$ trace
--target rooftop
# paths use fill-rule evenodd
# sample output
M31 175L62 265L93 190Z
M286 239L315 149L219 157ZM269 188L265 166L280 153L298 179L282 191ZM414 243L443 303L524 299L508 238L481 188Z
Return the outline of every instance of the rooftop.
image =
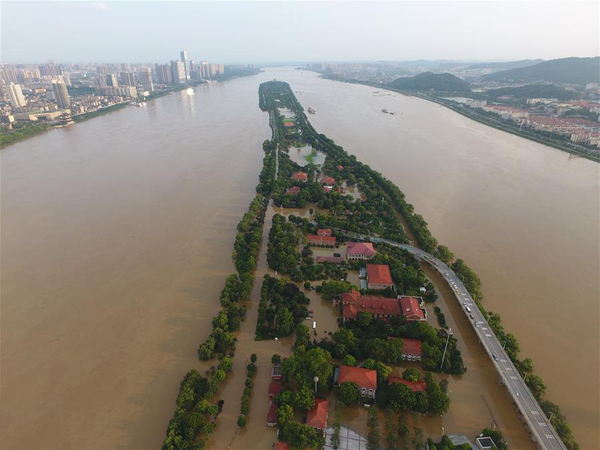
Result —
M388 384L402 383L409 387L413 392L424 392L427 390L427 386L426 382L422 381L413 382L413 381L406 380L400 377L390 376L388 379Z
M329 401L317 398L315 400L315 406L309 411L307 415L306 424L314 428L322 429L326 428L327 422L328 413L328 409Z
M377 253L374 248L372 243L352 242L347 242L347 255L356 255L373 256Z
M421 341L413 339L411 339L403 338L404 343L405 345L403 351L403 353L407 354L416 355L420 356L422 352Z
M421 308L418 300L413 297L408 296L406 297L401 297L400 301L402 313L406 316L407 320L425 320L426 318L424 312Z
M371 389L377 389L377 373L375 370L342 365L339 367L338 383L350 382L354 382L360 387Z
M369 283L378 284L392 285L393 284L390 270L388 265L371 264L367 264L367 277Z

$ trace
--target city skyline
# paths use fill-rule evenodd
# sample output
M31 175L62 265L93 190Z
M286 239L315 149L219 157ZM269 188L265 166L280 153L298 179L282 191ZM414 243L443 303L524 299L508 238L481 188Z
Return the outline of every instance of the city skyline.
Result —
M181 49L187 49L188 59L219 61L223 63L260 63L322 61L404 61L417 60L502 61L539 58L550 59L572 56L586 57L598 55L598 4L594 2L429 2L368 3L356 2L312 3L266 3L244 2L231 9L230 2L171 3L152 2L2 2L2 64L39 63L51 60L67 63L159 62L172 60ZM274 41L270 36L277 24L285 24L285 29L298 31L302 39ZM129 20L143 12L144 21ZM577 23L578 27L565 27L564 23ZM52 32L48 31L47 23L53 23ZM88 27L92 19L96 26Z

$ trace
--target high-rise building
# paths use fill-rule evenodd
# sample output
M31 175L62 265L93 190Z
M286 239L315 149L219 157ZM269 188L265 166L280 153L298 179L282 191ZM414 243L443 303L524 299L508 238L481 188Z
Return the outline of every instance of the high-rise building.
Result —
M133 73L129 72L121 72L119 77L120 79L120 84L124 86L136 86L136 83L135 78Z
M4 95L8 97L10 104L13 108L18 108L26 106L26 99L22 93L21 86L17 84L11 83L12 84L2 86Z
M186 82L186 76L184 63L180 61L173 60L171 63L171 70L172 84L177 85L182 84Z
M39 66L39 69L41 76L49 76L55 78L62 74L62 71L59 66L52 63L51 63Z
M171 69L169 65L167 64L161 65L155 64L157 82L161 84L172 84Z
M185 75L185 79L188 80L190 79L190 66L188 58L188 54L187 50L184 50L180 52L181 61L184 65Z
M154 92L152 77L152 73L150 68L146 67L139 70L137 75L140 82L144 88L146 90L150 92Z
M108 86L118 86L118 83L117 78L115 74L107 74L106 77L106 82Z
M66 85L63 83L56 80L52 82L53 94L59 108L64 109L69 107L71 102L70 97L68 93Z

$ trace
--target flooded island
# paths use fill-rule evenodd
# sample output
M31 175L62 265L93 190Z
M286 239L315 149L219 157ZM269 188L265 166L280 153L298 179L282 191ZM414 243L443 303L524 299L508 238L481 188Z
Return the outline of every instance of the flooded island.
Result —
M560 408L544 398L543 380L534 373L531 358L520 359L518 339L504 331L500 315L485 311L479 278L466 264L432 236L425 221L393 183L313 129L288 83L272 81L259 85L259 108L268 113L273 138L263 143L264 157L255 196L237 228L233 256L236 271L227 277L220 295L221 310L212 318L212 331L197 350L202 370L192 369L183 379L163 448L363 448L421 448L467 448L471 445L506 447L501 430L522 427L524 440L511 443L514 447L579 448ZM470 421L464 411L453 411L453 401L472 381L482 383L494 402L507 403L501 418L493 415L490 427ZM494 370L483 383L481 369L469 366L475 356ZM444 316L448 309L461 320Z

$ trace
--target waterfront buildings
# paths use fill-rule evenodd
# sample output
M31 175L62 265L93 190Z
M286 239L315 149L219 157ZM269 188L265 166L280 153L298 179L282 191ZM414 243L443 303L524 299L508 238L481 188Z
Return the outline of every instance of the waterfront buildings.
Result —
M427 311L423 305L423 301L422 299L409 296L400 297L400 304L402 309L402 313L405 317L407 321L423 321L427 320Z
M347 245L347 260L360 260L369 259L376 255L377 252L374 248L372 243L348 242Z
M26 106L26 100L22 92L20 85L12 83L3 86L3 92L6 97L8 97L10 104L13 108L20 108Z
M53 81L52 86L54 97L59 108L64 109L68 108L71 104L71 100L69 95L65 84L59 81Z
M374 370L342 365L335 371L334 378L338 385L347 382L354 382L359 388L362 397L371 398L375 398L377 387L377 372Z
M152 72L149 67L145 67L138 71L138 78L141 84L145 90L151 93L154 92L154 87L152 77Z
M367 276L368 289L372 289L381 290L393 287L393 283L390 270L388 265L367 264L366 268Z
M180 53L180 59L184 66L184 71L185 75L184 77L186 81L190 79L190 62L188 58L188 54L187 50L182 50Z
M186 77L185 66L183 62L174 60L171 63L171 81L173 85L178 85L186 83Z

